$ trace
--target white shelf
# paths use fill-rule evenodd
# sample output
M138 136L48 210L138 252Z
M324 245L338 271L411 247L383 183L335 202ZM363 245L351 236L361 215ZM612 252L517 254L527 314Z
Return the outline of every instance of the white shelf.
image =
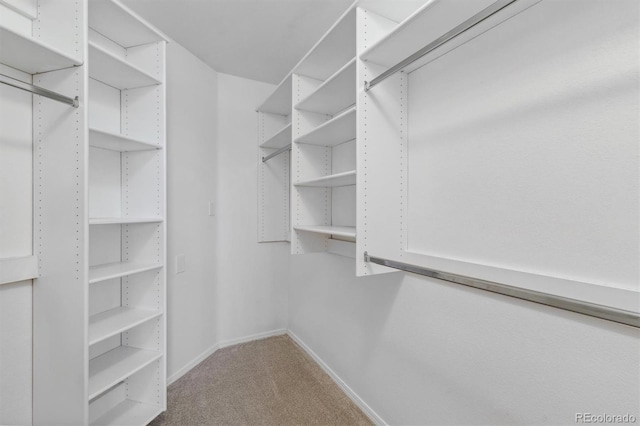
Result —
M325 146L334 146L352 140L356 138L356 106L353 107L334 117L330 120L315 128L309 132L297 138L296 142L301 143Z
M161 149L161 147L152 143L133 138L116 133L97 129L95 128L89 128L89 145L93 147L122 152L127 152L148 150Z
M89 42L89 73L90 77L120 90L151 86L161 84L159 80L137 67L125 61L92 42Z
M323 83L313 92L295 106L295 109L333 115L355 104L356 98L356 60L354 58Z
M34 254L29 256L9 258L0 258L0 285L5 284L34 279L39 277L38 262L38 258Z
M164 219L160 217L148 217L144 218L126 217L114 217L112 218L90 218L89 223L91 225L99 225L122 224L127 224L150 223L154 223L163 222Z
M162 311L157 311L142 309L136 309L124 307L118 307L89 317L89 345L92 345L103 340L126 331L138 325L162 315Z
M358 4L361 8L372 12L396 23L402 22L404 20L430 0L413 0L391 1L369 0L360 0Z
M292 104L292 77L290 73L276 88L272 93L257 109L257 111L282 115L287 116L291 114Z
M348 9L294 68L294 73L305 76L324 81L334 73L340 67L356 55L356 9L355 5Z
M82 65L81 59L72 57L49 45L29 36L22 35L4 27L0 27L0 63L30 74L42 73L70 67Z
M341 226L319 225L300 225L294 227L295 230L316 233L326 235L333 235L342 237L355 238L356 236L356 227Z
M270 148L277 149L282 148L286 146L291 143L292 133L292 125L289 123L275 134L268 138L265 142L260 145L260 147L265 148Z
M130 400L125 400L109 411L91 423L91 426L101 426L146 425L149 423L163 411L161 407L159 407Z
M153 263L129 262L115 262L117 263L112 263L94 266L89 268L89 284L91 284L112 279L126 276L162 268L164 265Z
M6 0L0 0L0 5L2 5L33 21L37 19L37 6L36 1L24 2L26 1Z
M354 185L356 184L356 170L325 176L318 178L296 183L294 183L294 186L309 187L336 187Z
M163 355L159 352L124 346L120 346L92 359L89 363L89 401L118 383L124 380L161 357Z
M478 0L471 2L451 2L429 1L403 21L386 36L361 53L360 57L363 61L368 61L388 67L393 66L419 50L478 12L496 2L496 0Z
M112 0L90 0L88 10L89 27L103 35L109 39L126 48L166 40L168 39L162 32L147 23L131 10L118 1Z

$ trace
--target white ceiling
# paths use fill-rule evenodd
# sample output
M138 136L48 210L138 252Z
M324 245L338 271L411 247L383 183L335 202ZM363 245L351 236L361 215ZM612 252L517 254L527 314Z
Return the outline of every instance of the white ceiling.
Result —
M279 83L302 57L350 5L354 0L122 0L125 4L178 43L190 51L217 71L274 84Z

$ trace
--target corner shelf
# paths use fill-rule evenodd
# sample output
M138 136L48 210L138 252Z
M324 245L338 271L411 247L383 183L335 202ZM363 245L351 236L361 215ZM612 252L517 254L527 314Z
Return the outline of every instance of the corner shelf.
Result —
M164 410L160 407L126 399L122 402L94 421L90 423L93 426L109 426L132 425L145 425L149 423Z
M294 186L305 187L323 187L328 188L344 186L355 185L356 183L356 170L345 172L321 177L305 181L294 183Z
M89 284L91 284L122 277L162 268L164 265L153 263L131 262L117 262L94 266L89 268Z
M158 311L143 309L136 309L124 307L118 307L89 317L89 346L126 331L145 322L149 321L162 315L162 311Z
M314 91L296 105L295 109L300 110L332 115L345 109L356 103L356 59L354 58L344 66L322 84Z
M266 140L266 141L259 146L262 148L270 148L277 149L282 148L286 146L291 143L292 133L292 127L291 122L284 127Z
M94 79L120 90L138 88L162 84L160 81L146 72L116 56L94 43L89 41L89 76Z
M299 226L294 226L294 230L314 233L326 235L332 235L342 237L352 238L356 238L356 228L347 226L316 225L297 225Z
M272 93L257 109L258 112L263 112L287 116L291 114L292 96L292 76L290 73L276 88Z
M150 223L157 223L165 221L163 218L157 217L135 218L137 217L114 217L112 218L89 218L89 225L100 225L123 224L127 224Z
M88 14L89 26L93 29L121 46L127 48L162 41L168 38L157 29L146 23L127 7L118 1L114 0L91 0Z
M150 150L161 149L162 147L151 143L112 132L107 131L94 128L89 128L89 145L93 147L115 151L122 152L128 152Z
M39 41L32 37L23 35L4 27L0 27L0 42L3 47L0 51L0 63L30 74L43 73L70 67L83 65L81 59L71 56L48 44Z
M123 380L160 358L163 355L159 352L124 346L119 346L89 361L89 401Z
M352 140L356 138L356 106L353 107L334 117L330 120L315 128L309 132L297 138L295 142L324 146L334 146Z

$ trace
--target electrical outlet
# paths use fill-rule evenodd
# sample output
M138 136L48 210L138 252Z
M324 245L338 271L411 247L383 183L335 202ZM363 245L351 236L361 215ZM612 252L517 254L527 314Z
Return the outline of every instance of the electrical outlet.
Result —
M185 272L185 255L177 255L176 258L176 274L182 273Z

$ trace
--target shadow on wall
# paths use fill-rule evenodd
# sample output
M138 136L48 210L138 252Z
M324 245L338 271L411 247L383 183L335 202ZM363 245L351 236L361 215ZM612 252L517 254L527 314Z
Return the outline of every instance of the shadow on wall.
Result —
M343 332L331 336L335 343L334 347L357 347L359 353L356 368L365 368L374 349L380 346L380 341L400 290L404 276L403 272L356 278L354 259L326 253L291 256L291 275L289 292L290 308L297 310L290 313L290 326L296 327L311 328L305 331L305 336L323 335L336 328Z

